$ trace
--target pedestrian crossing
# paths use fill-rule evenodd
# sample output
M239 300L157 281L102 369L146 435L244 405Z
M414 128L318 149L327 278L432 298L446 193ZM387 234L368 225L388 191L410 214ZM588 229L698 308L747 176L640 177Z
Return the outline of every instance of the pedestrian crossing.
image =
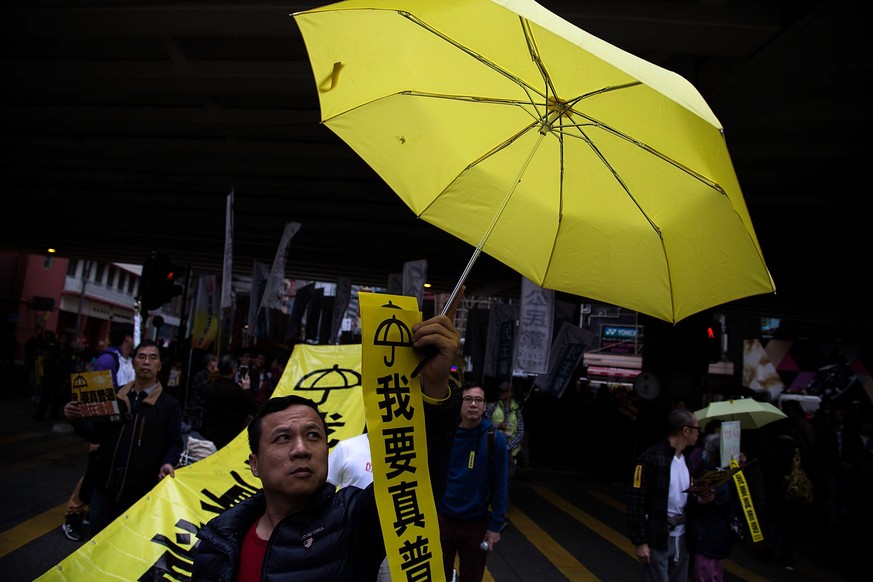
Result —
M553 582L602 580L607 581L638 580L640 572L634 549L626 535L626 507L623 500L624 491L610 488L595 477L564 471L533 470L517 474L510 485L510 525L501 533L501 539L488 559L484 582ZM61 530L65 500L84 464L87 452L81 440L73 435L22 433L0 436L3 457L0 467L0 481L6 484L5 531L0 532L0 566L29 565L30 571L40 573L51 568L80 545L66 540ZM805 555L797 572L785 573L778 567L758 564L749 550L738 548L726 563L726 581L847 580L834 574L840 569L812 566Z

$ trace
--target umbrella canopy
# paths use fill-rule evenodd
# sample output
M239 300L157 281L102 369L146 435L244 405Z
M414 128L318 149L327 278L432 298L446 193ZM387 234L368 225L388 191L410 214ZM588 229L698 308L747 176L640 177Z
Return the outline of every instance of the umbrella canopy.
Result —
M530 0L351 0L293 14L306 44L318 90L323 123L350 145L419 217L477 247L462 281L480 250L501 261L540 286L614 304L672 322L731 300L776 290L762 256L718 120L695 88L682 77L623 51L587 33Z
M710 403L709 405L694 412L702 428L712 419L719 419L723 421L741 421L740 429L756 429L782 418L786 418L786 414L772 404L759 402L753 399L737 399Z

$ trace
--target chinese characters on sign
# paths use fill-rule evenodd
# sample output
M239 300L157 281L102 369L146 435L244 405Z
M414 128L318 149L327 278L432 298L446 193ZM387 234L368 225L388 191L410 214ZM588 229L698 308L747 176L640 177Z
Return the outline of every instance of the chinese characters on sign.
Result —
M415 297L360 293L363 329L362 354L362 381L366 420L369 429L375 491L389 565L394 580L438 580L442 578L442 560L436 511L428 473L422 399L419 379L411 376L419 362L412 344L412 326L422 318Z
M116 397L114 385L112 379L112 373L108 370L92 372L79 372L71 375L71 384L74 398L80 403L84 417L118 417L120 413Z

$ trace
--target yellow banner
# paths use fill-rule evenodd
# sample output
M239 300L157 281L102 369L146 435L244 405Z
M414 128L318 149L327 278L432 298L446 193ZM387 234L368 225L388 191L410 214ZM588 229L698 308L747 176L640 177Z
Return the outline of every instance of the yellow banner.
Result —
M201 275L199 279L194 308L194 318L192 328L192 348L197 349L208 349L217 335L219 324L219 316L216 311L216 277L212 275Z
M205 459L176 470L176 477L163 480L123 515L37 580L118 581L153 579L188 581L191 574L195 533L211 518L260 490L260 480L252 475L247 461L249 450L245 430L228 445ZM326 415L331 449L340 440L363 433L364 415L361 387L361 345L313 346L297 345L273 396L295 393L316 401Z
M362 347L363 393L370 445L377 504L392 580L444 580L438 521L429 476L420 377L410 377L419 360L412 345L412 326L421 320L416 298L381 294L359 293L362 318Z
M759 542L763 540L763 534L756 515L748 486L742 471L738 471L733 477L745 518L750 530L753 542ZM733 458L730 462L730 468L740 467L738 461Z

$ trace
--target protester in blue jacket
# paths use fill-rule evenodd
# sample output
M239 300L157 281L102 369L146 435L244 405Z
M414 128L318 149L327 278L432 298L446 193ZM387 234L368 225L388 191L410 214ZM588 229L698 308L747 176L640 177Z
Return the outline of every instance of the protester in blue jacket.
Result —
M460 417L453 443L445 494L437 503L440 525L440 533L446 579L450 580L456 555L459 562L459 579L465 582L477 582L482 580L488 554L499 541L508 507L508 469L509 453L503 432L492 428L491 422L483 417L486 407L483 387L471 382L463 390Z

